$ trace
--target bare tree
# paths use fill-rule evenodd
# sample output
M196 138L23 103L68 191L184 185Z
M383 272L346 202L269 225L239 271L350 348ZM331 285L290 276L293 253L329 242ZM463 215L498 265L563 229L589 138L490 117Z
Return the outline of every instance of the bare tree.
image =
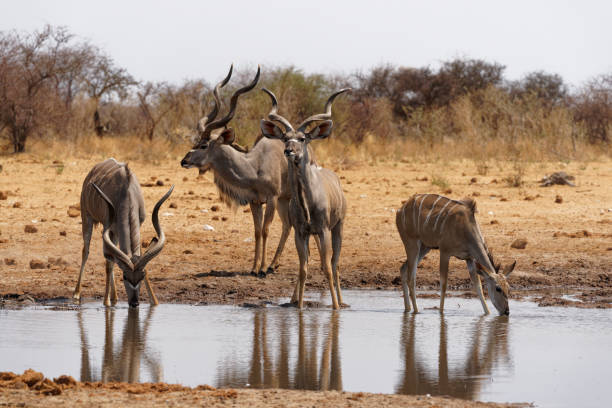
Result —
M148 82L140 86L141 87L137 93L140 108L145 118L145 133L149 140L152 140L157 126L164 117L177 106L176 99L176 93L172 87L165 82L157 83Z
M114 61L97 48L93 48L89 50L90 56L90 62L84 71L83 79L87 95L91 98L94 104L93 122L95 131L98 136L102 137L105 129L100 119L99 106L102 98L116 95L122 98L127 96L127 89L137 83L131 75L124 68L116 67Z
M65 28L57 28L47 25L43 30L37 31L30 35L24 36L14 32L0 34L0 101L0 122L9 129L11 143L15 152L24 152L26 139L34 130L38 128L45 118L45 113L53 107L55 94L53 90L52 82L63 70L66 51L69 47L72 37Z

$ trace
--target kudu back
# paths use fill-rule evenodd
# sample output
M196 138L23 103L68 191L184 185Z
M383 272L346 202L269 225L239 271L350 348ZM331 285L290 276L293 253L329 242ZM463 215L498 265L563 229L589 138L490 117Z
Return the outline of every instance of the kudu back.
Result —
M118 298L113 273L113 267L116 262L123 273L123 280L130 306L134 307L139 305L139 288L144 280L151 305L157 305L158 301L150 284L145 268L152 259L161 252L165 243L165 235L159 223L158 213L161 206L173 191L174 186L156 203L152 217L152 221L157 234L149 246L145 254L141 256L141 242L140 227L145 219L145 209L143 196L138 180L126 164L110 158L94 166L84 180L81 195L81 212L83 241L82 262L76 287L73 296L75 300L80 300L82 278L89 251L90 243L94 224L103 224L103 252L106 259L106 286L104 300L104 306L110 306L116 304Z

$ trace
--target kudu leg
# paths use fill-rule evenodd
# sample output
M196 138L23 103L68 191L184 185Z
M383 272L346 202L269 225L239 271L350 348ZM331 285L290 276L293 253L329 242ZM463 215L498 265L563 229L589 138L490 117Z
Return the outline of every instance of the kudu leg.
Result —
M472 284L480 300L485 314L488 315L490 312L483 294L482 286L480 277L478 276L477 269L475 263L471 260L467 260L466 263L469 271Z
M303 308L303 302L308 263L308 246L309 236L302 237L296 232L295 239L296 249L298 253L299 261L299 276L297 292L297 296L298 308L301 309Z
M342 243L343 223L339 222L332 230L332 243L333 253L331 259L331 264L335 286L336 291L338 300L340 306L349 306L344 303L342 298L340 282L338 266Z
M83 239L82 260L79 275L75 289L73 293L73 300L80 300L81 286L86 262L88 258L89 253L89 249L92 235L93 227L93 220L87 216L82 218L82 231Z
M272 273L278 268L280 261L280 257L282 253L291 229L291 225L289 220L288 211L288 200L277 200L277 211L281 220L282 224L282 231L278 246L272 261L270 265L266 271L267 274Z
M327 276L332 302L333 309L339 309L339 305L338 300L334 286L334 281L331 263L332 251L332 242L331 231L325 229L322 234L319 235L320 241L320 258L322 263L323 263L325 275Z
M149 297L149 301L151 306L157 306L159 303L154 292L149 280L148 275L145 275L144 280L146 289Z
M407 259L401 267L400 272L403 292L405 311L408 312L411 310L410 301L414 309L414 313L418 313L418 308L416 302L415 286L416 278L416 271L418 264L420 249L420 241L414 240L405 241L404 243L405 250Z
M260 262L261 250L261 246L263 215L263 210L261 204L257 204L251 203L250 206L254 224L255 242L255 252L253 265L251 271L251 275L256 276L258 271L258 266Z
M440 284L441 288L440 299L440 313L443 313L444 307L445 296L447 288L447 283L450 255L441 251L440 254Z
M263 219L262 238L262 247L261 251L262 255L261 259L261 263L258 270L259 277L265 277L266 255L267 240L269 233L269 227L274 218L274 214L276 209L276 200L270 200L266 205L266 207Z
M106 283L104 299L104 306L109 307L115 305L117 301L117 294L114 279L113 272L114 262L106 260Z

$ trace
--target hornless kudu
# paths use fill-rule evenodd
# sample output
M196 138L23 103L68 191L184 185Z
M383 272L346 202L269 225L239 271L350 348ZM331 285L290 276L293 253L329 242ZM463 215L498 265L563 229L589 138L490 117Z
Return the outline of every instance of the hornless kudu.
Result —
M484 278L490 298L500 314L509 315L508 297L510 288L505 278L514 270L516 262L504 268L503 273L499 273L500 265L494 265L493 258L487 247L475 217L476 203L469 198L458 201L435 194L416 194L403 204L396 214L396 224L405 248L407 258L400 270L403 290L405 310L410 311L409 295L416 314L418 311L415 291L416 271L418 264L431 249L440 249L440 282L441 286L440 311L443 312L447 282L449 259L453 256L466 261L472 283L480 299L485 315L490 313L483 295L480 277Z
M165 243L165 235L159 223L158 213L161 206L171 194L174 186L158 201L153 210L152 221L158 237L153 239L145 254L140 256L141 246L140 227L145 219L145 209L143 195L138 181L126 164L117 162L113 157L94 166L84 180L80 201L81 211L83 242L82 261L78 280L73 296L76 300L80 299L81 283L85 266L88 256L93 226L98 223L103 223L103 252L106 259L106 287L103 305L108 306L116 304L118 298L113 273L113 267L116 262L123 272L123 280L130 307L136 307L139 303L139 292L142 281L144 280L151 305L157 305L158 301L154 293L145 270L146 265L161 252Z
M262 277L278 268L281 255L291 228L288 219L288 207L290 192L287 181L287 162L283 154L284 144L278 140L258 139L251 150L246 152L233 144L235 137L233 129L225 127L217 137L211 137L212 131L226 126L234 116L239 96L253 89L258 81L260 73L259 68L253 81L248 85L236 91L231 98L229 113L224 118L214 121L220 104L218 92L230 79L232 72L231 67L228 76L216 86L213 92L215 103L213 110L198 122L199 140L181 161L181 166L187 168L198 167L202 173L212 168L215 182L222 200L227 204L233 206L250 204L255 229L255 254L251 273ZM276 208L282 221L282 233L274 258L265 273L267 239L269 231L269 226L273 219ZM263 204L267 205L264 213Z
M342 303L339 276L337 266L341 250L343 225L347 206L339 179L335 173L311 163L308 145L313 140L327 138L332 132L331 107L335 97L350 89L344 89L333 94L327 101L324 114L313 115L307 119L295 130L287 119L277 114L277 100L273 93L263 89L271 98L273 107L267 118L281 123L284 127L284 131L271 121L261 120L262 133L266 138L283 140L285 147L284 152L288 159L289 166L289 182L291 190L291 198L289 206L289 219L295 231L295 241L300 263L299 276L299 284L291 298L294 303L297 297L298 307L302 309L309 251L309 237L314 235L318 245L322 267L328 279L333 308L337 310ZM310 131L306 130L311 123L322 121Z

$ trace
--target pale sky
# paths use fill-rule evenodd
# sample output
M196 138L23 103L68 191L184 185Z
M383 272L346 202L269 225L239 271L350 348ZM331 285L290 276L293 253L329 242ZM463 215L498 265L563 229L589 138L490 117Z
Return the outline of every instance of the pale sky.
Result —
M195 1L67 0L45 1L28 0L8 1L0 1L0 30L39 30L45 23L67 26L71 32L99 46L138 79L178 83L185 79L202 78L212 81L222 78L233 61L239 69L254 69L258 63L263 66L293 65L309 73L351 73L359 69L365 70L382 63L417 67L428 66L435 68L443 61L458 57L477 58L506 65L505 77L516 80L531 71L540 70L560 74L570 85L579 85L595 75L612 72L612 1L501 1L489 0L351 1L345 0Z

